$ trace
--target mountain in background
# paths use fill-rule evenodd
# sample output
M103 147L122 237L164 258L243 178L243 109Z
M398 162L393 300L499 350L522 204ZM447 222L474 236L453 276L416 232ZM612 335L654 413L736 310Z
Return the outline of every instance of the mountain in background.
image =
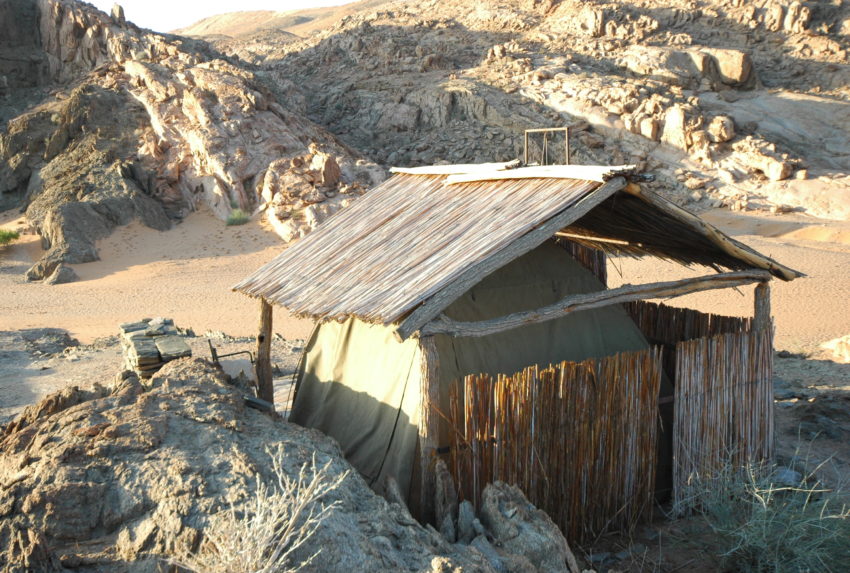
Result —
M263 215L286 241L302 236L384 177L388 166L508 160L523 156L524 129L571 125L572 163L633 164L655 175L655 190L694 210L724 205L738 210L796 210L837 219L850 219L850 6L843 3L776 0L747 3L712 0L695 7L692 2L573 0L398 1L368 0L343 6L286 13L240 12L211 17L181 31L194 37L153 33L126 22L119 7L110 16L72 0L0 0L0 205L24 208L31 226L41 234L47 253L27 274L31 280L50 279L61 265L97 259L95 241L134 218L160 230L205 204L224 220L236 209ZM532 141L531 161L541 160L539 142Z
M338 6L278 12L274 11L239 11L216 15L205 18L187 27L175 30L174 34L206 38L223 36L235 39L249 37L260 31L273 30L301 37L306 37L320 30L331 27L344 18L349 17L363 10L372 10L386 3L390 0L363 0Z

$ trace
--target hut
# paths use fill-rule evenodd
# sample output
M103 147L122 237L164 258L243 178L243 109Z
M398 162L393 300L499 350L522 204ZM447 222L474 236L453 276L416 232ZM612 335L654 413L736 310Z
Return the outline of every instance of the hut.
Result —
M716 425L731 428L709 448L716 458L729 441L748 435L748 455L768 456L772 450L772 396L767 397L771 354L769 288L772 277L787 281L802 275L732 239L705 221L640 186L641 176L631 166L516 167L515 164L454 165L394 170L394 175L238 284L233 289L262 301L257 367L260 392L268 398L272 387L268 348L272 331L272 304L317 321L296 374L296 390L290 420L336 437L348 459L377 490L392 482L421 518L432 519L436 459L450 458L456 479L466 480L463 468L475 468L473 500L486 480L510 476L525 488L537 488L535 472L543 463L550 464L541 495L551 495L563 444L583 441L593 445L587 460L572 460L569 465L595 465L602 458L613 460L609 465L623 467L617 456L634 458L638 438L650 460L666 461L670 479L688 470L708 441L692 431L717 411L698 384L719 385L711 369L679 365L686 355L732 373L725 397L744 384L756 388ZM656 257L710 268L712 273L690 279L606 289L605 253ZM528 416L524 409L541 407L546 366L561 364L559 394L545 405L576 403L566 383L594 370L592 385L609 388L587 398L593 421L547 428L546 415ZM754 318L725 318L643 302L707 290L755 284ZM621 496L607 505L595 502L587 481L615 478L597 473L580 474L583 492L573 505L607 507L597 518L602 523L634 497L636 486L644 503L655 487L652 467L619 473ZM499 403L491 390L497 381L516 390L511 373L536 384L523 399ZM678 439L669 424L659 424L659 411L681 408ZM611 440L596 426L600 420L630 420ZM629 393L622 416L600 401ZM541 441L548 430L553 458L541 461ZM714 347L689 352L681 344L708 340ZM526 444L535 457L526 461L514 445ZM719 356L723 345L753 349ZM740 336L723 344L719 351L713 337ZM695 375L687 388L680 367ZM746 420L739 420L741 407L749 408ZM637 481L628 473L650 474Z

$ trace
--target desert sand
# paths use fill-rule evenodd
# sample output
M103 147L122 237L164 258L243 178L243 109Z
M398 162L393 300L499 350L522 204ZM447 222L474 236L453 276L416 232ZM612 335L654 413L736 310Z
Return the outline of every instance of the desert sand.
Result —
M52 286L26 282L22 274L41 254L38 236L25 233L17 243L0 249L0 330L46 327L65 328L83 343L115 333L119 323L149 316L171 316L180 326L191 327L199 334L213 329L234 336L254 336L257 322L257 303L230 290L235 283L281 252L285 246L275 234L258 222L228 227L209 212L196 212L168 232L157 232L134 223L122 228L98 244L102 261L72 266L80 277L78 282ZM795 214L769 215L716 210L702 214L711 222L752 247L809 276L789 283L772 281L773 312L776 320L776 347L794 352L821 353L820 344L850 334L850 223L827 221ZM686 267L652 258L639 259L611 259L609 274L611 286L708 274L711 269ZM744 316L752 314L752 287L735 290L720 290L674 299L669 304L694 307L705 311ZM306 338L312 324L292 317L282 310L276 310L274 330L288 339ZM0 214L0 226L22 229L17 211Z
M52 286L26 282L22 273L41 256L40 240L35 234L23 234L19 241L0 250L0 331L50 326L66 329L83 344L100 337L116 334L118 323L156 316L172 317L180 327L192 327L199 335L207 330L222 331L234 336L255 336L259 305L254 300L230 290L233 285L281 252L285 246L273 232L254 222L241 226L227 226L208 212L200 210L167 232L154 231L136 223L125 226L98 243L100 261L72 266L81 279L76 282ZM291 318L282 310L276 313L275 331L287 338L304 338L312 327L308 321ZM20 230L22 218L15 210L0 214L0 227Z

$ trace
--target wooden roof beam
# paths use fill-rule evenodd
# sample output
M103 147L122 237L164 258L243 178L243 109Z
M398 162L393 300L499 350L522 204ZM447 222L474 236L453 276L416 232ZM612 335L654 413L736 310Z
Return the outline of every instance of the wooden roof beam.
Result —
M754 283L763 283L771 279L771 275L767 270L752 270L723 273L680 280L639 285L626 285L619 288L569 296L555 303L535 310L518 312L489 320L473 322L461 322L450 319L444 315L424 325L420 330L420 336L429 336L437 334L445 334L458 337L479 337L506 331L519 327L556 319L574 312L640 300L659 298L669 298L713 289L730 288Z

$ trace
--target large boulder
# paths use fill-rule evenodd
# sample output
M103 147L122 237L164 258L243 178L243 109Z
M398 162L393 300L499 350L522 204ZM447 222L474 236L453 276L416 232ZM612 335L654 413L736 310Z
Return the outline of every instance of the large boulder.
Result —
M698 88L705 79L714 90L731 88L742 89L753 89L757 83L757 78L751 57L748 53L734 49L723 49L693 46L681 47L664 47L633 45L626 49L618 60L619 64L635 74L673 85L691 89Z
M546 513L536 508L517 487L501 482L496 482L487 485L483 491L479 518L501 553L510 556L508 562L516 562L518 557L530 564L532 571L549 572L569 572L568 561L574 559L568 544L560 530Z
M283 422L279 418L246 407L241 390L229 384L225 374L201 359L183 359L169 363L145 386L130 372L118 376L112 388L66 389L24 412L0 434L0 569L11 572L50 571L63 567L77 571L148 572L204 546L205 534L218 518L213 517L232 506L246 510L257 491L258 480L273 488L274 462L282 474L297 481L304 468L324 467L329 481L343 478L339 486L316 503L315 511L326 508L314 534L292 554L291 565L296 567L315 555L305 571L451 571L492 571L484 558L475 550L447 543L440 535L412 520L405 508L376 496L343 459L336 443L322 434ZM285 455L269 458L280 447Z

